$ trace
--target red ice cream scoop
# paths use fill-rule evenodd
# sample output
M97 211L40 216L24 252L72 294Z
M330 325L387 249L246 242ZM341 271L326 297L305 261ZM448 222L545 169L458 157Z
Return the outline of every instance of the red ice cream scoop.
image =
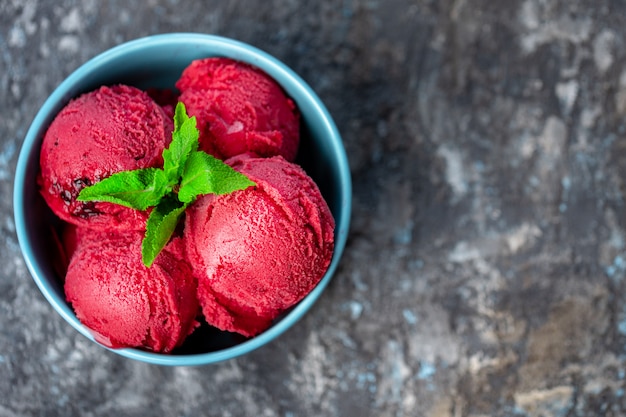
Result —
M70 237L71 247L67 249L71 256L64 286L66 296L80 321L91 330L97 341L111 348L135 347L157 352L169 352L181 344L197 325L196 319L199 309L196 293L196 282L189 265L184 259L182 253L182 242L179 237L169 243L150 268L145 267L141 260L141 242L143 234L138 232L120 233L94 232L83 227L69 231L75 235Z
M256 158L243 155L226 161L236 170L247 175L257 185L225 196L206 195L200 198L188 209L184 235L186 252L198 281L198 297L207 322L215 327L249 336L255 335L268 328L276 317L306 296L322 278L331 261L334 244L334 219L316 184L299 166L279 156L270 158Z
M63 220L77 225L102 230L116 229L121 230L141 230L145 227L146 213L106 202L82 202L75 200L81 189L120 171L162 166L162 150L170 143L173 122L145 92L133 87L122 85L116 85L111 87L106 86L80 96L69 103L53 120L43 140L40 156L40 173L38 179L41 194L53 212Z
M280 155L291 162L295 159L299 143L299 114L295 104L275 81L262 71L250 65L227 58L207 58L194 61L187 67L176 84L181 93L179 100L184 103L190 116L196 116L198 127L200 131L200 148L218 158L225 159L248 152L265 157Z

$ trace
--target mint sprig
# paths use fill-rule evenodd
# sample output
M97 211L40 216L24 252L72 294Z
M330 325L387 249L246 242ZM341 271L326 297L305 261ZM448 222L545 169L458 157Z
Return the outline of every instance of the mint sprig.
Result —
M80 191L77 201L100 201L114 203L142 211L153 207L146 224L146 230L142 245L142 261L147 267L151 266L162 249L169 241L187 207L195 201L198 196L206 194L226 194L255 185L247 176L236 171L220 160L198 149L199 132L196 126L196 119L187 115L184 104L180 102L176 106L174 118L174 129L169 147L163 151L163 168L148 168L118 172Z

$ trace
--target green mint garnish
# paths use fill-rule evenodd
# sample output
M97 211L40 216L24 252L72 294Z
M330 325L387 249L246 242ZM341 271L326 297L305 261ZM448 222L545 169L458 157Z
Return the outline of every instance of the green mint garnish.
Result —
M187 114L183 103L178 103L175 109L174 122L174 130L172 136L172 141L169 147L163 151L164 171L170 184L178 184L187 160L191 154L197 152L198 146L199 132L196 126L196 121L195 117L189 118Z
M146 228L146 232L142 244L142 261L146 266L150 266L162 249L169 241L181 217L188 205L187 203L181 203L171 194L167 194L152 211L147 221Z
M91 201L95 200L109 202L144 211L149 207L157 205L162 197L168 192L167 186L168 184L164 171L157 168L147 168L131 171L124 171L116 173L92 185L81 190L77 199L80 201Z
M182 176L178 193L178 199L182 202L189 203L193 201L197 195L208 194L214 194L218 195L231 193L237 190L244 189L254 184L244 175L236 171L220 160L204 152L198 151L190 154L183 169Z
M186 209L198 196L206 194L226 194L255 185L251 180L220 160L198 149L199 132L196 126L196 119L187 115L184 104L180 102L176 106L174 118L174 129L170 146L162 152L164 164L163 169L149 168L119 172L81 190L77 198L78 201L103 201L117 204L143 211L153 207L146 224L146 231L142 244L142 261L147 267L151 266L162 249L169 241L179 221Z

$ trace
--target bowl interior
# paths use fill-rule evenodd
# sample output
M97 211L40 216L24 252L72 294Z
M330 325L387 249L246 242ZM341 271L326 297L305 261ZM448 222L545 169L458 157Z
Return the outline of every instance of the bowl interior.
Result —
M334 255L329 270L315 289L303 300L282 317L269 329L260 335L250 339L204 326L189 337L183 346L170 355L147 352L137 349L115 349L121 355L146 362L165 365L198 365L216 362L244 354L272 340L294 324L313 304L328 283L336 268L344 247L348 231L351 205L351 180L345 152L337 128L323 104L307 84L281 62L254 47L232 40L215 36L183 33L153 36L123 44L95 57L76 70L52 93L35 118L24 141L16 169L14 204L17 234L28 268L41 291L58 313L83 335L94 340L89 331L77 319L64 297L62 277L57 273L58 254L55 248L55 227L59 224L41 198L36 185L36 178L39 167L39 149L47 128L57 113L74 97L102 86L121 83L143 88L172 88L185 67L193 60L210 56L224 56L250 63L262 69L276 80L296 103L302 115L302 138L297 161L317 183L331 210L336 222Z

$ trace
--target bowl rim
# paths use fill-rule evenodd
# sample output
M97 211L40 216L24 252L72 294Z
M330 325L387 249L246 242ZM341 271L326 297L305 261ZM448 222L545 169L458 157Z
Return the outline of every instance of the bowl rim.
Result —
M352 192L351 176L347 158L340 134L328 110L314 91L303 79L284 63L255 46L230 38L217 35L187 32L175 32L142 37L122 43L96 55L78 67L57 86L43 104L30 125L21 148L16 167L14 185L14 219L18 240L27 268L36 284L46 299L65 320L82 334L95 343L124 357L152 364L171 366L192 366L212 364L241 356L268 344L293 326L315 303L329 283L337 268L346 243L350 224ZM108 61L117 59L147 47L179 45L183 42L196 44L209 49L213 55L222 55L258 66L272 77L292 95L296 94L308 101L317 114L316 118L323 122L323 131L328 134L333 156L339 168L339 188L340 203L339 218L335 218L336 227L334 252L328 270L313 290L279 321L264 332L237 345L211 352L175 355L150 352L134 348L111 349L97 342L86 327L80 322L65 300L55 295L32 251L24 215L25 195L22 185L25 181L29 156L40 138L37 134L45 120L59 103L65 104L69 99L68 94L72 87Z

